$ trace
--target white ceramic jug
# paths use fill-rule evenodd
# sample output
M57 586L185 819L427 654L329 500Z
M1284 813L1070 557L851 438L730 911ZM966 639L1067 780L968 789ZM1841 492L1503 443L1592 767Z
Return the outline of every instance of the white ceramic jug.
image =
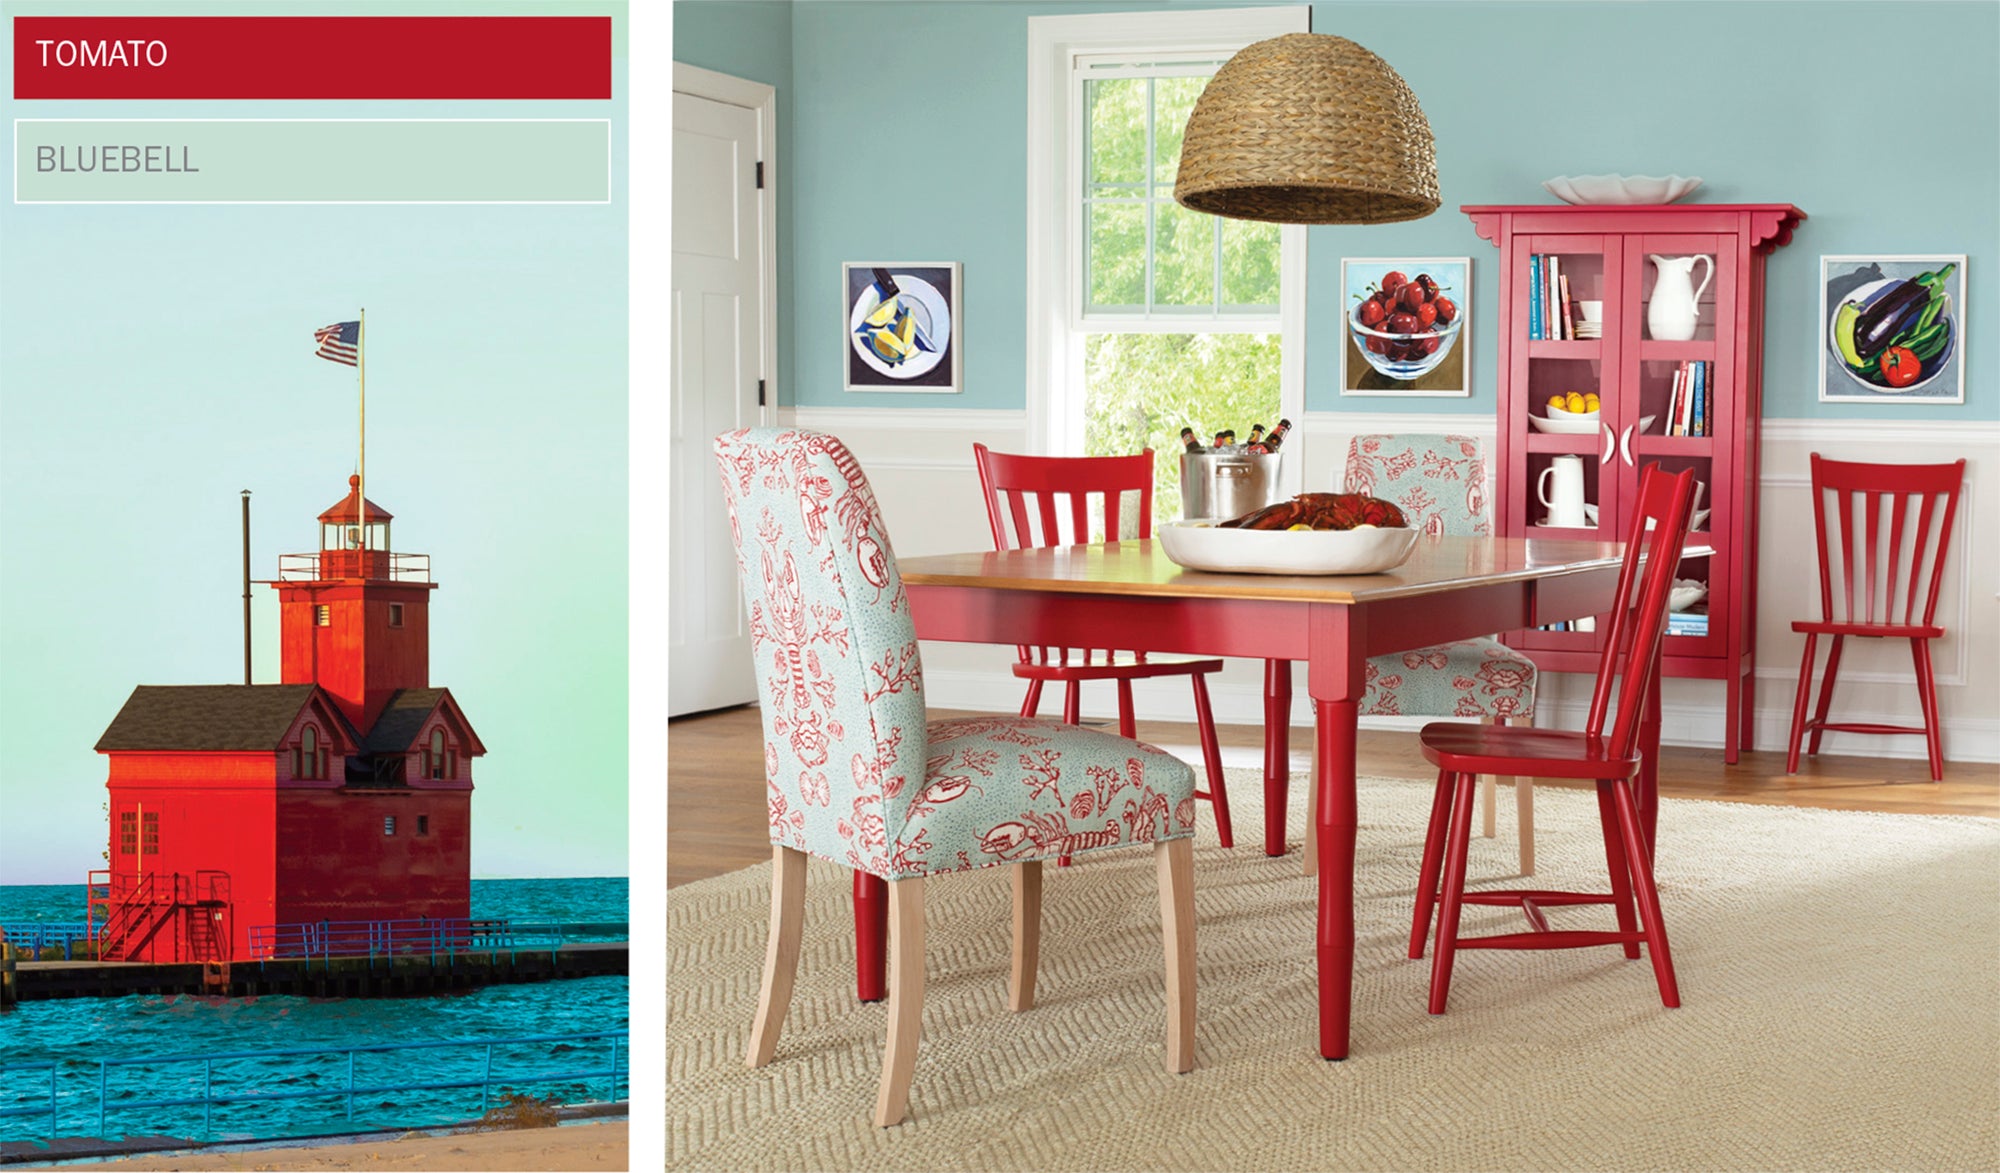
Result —
M1582 457L1574 455L1557 455L1538 478L1538 494L1542 503L1550 510L1545 525L1564 528L1582 528L1586 527ZM1552 495L1550 484L1550 476L1554 478Z
M1651 338L1658 340L1692 340L1695 336L1699 313L1699 298L1713 277L1714 263L1710 256L1665 257L1651 254L1649 258L1656 266L1657 272L1647 316ZM1697 288L1692 284L1692 267L1697 260L1707 265L1701 285Z

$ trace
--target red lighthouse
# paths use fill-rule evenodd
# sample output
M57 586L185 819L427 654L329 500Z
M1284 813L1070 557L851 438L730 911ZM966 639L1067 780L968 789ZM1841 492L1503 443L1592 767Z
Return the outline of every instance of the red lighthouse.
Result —
M103 956L139 960L222 960L249 958L252 926L468 917L471 761L485 749L449 692L428 681L429 557L391 552L389 512L362 498L356 477L347 496L320 515L320 550L280 558L281 684L137 687L96 746L109 760L110 868L92 876L92 908Z

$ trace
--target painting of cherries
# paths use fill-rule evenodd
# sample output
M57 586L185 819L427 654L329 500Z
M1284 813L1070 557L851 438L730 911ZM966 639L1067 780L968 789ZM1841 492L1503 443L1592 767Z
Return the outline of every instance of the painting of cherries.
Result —
M1462 344L1470 292L1470 258L1352 259L1343 260L1343 286L1348 335L1342 366L1343 395L1469 395Z

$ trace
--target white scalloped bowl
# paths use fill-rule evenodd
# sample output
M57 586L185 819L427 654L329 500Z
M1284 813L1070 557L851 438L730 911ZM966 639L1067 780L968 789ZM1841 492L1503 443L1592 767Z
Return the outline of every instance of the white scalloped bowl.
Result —
M1669 204L1686 196L1701 185L1702 178L1673 175L1661 177L1608 175L1560 176L1544 181L1544 188L1566 203L1577 205L1650 205Z
M1395 568L1411 557L1420 532L1410 527L1299 531L1273 531L1217 528L1213 520L1171 522L1155 532L1169 559L1188 569L1220 572L1295 575L1353 575L1379 573Z

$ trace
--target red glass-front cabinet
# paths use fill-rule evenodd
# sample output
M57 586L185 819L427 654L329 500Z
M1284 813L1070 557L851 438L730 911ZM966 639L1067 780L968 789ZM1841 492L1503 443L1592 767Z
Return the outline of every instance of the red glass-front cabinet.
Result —
M1706 595L1672 615L1662 669L1669 676L1725 681L1724 759L1732 764L1751 741L1753 723L1760 420L1766 256L1787 242L1805 214L1792 205L1692 205L1464 206L1479 235L1500 248L1499 399L1495 505L1496 532L1503 536L1624 540L1642 466L1656 462L1671 471L1692 467L1703 484L1692 541L1714 548L1713 555L1684 562L1678 577L1701 583ZM1648 312L1662 268L1696 255L1711 259L1714 273L1700 293L1693 339L1654 338ZM1596 623L1586 620L1508 636L1546 671L1595 673L1598 651ZM1571 392L1599 395L1597 424L1584 432L1544 431L1550 398ZM1565 457L1578 457L1587 511L1583 519L1550 516L1539 491L1546 470L1551 485L1577 470ZM1675 434L1675 384L1691 382L1699 370L1701 427ZM1567 327L1559 297L1537 303L1537 275L1567 277L1570 305ZM1576 324L1584 301L1601 302L1601 337ZM1691 286L1699 286L1707 266L1693 262Z

